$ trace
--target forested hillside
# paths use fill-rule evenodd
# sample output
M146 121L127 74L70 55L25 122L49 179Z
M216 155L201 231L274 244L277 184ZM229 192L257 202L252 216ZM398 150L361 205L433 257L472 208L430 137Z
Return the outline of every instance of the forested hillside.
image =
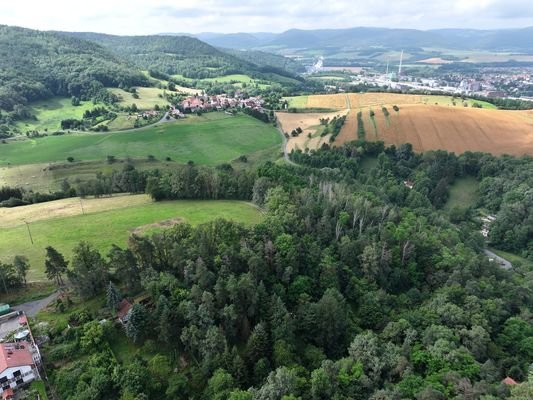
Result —
M259 78L264 77L263 73L276 71L264 71L257 65L249 60L236 57L215 48L197 39L187 36L116 36L93 33L67 33L65 34L94 42L108 48L116 54L127 59L143 70L156 70L168 75L180 74L187 78L199 79L208 78L213 78L231 74L246 74Z
M106 97L105 87L128 87L148 83L147 78L129 64L113 55L109 51L94 43L58 34L14 27L0 26L0 110L15 112L10 117L27 117L24 107L28 102L48 98L55 95L64 96L74 96L87 100L97 97Z
M224 52L234 55L234 56L249 62L255 63L264 69L271 67L276 68L282 71L288 71L294 74L305 72L305 67L298 62L290 58L265 52L261 51L247 50L241 50L223 49Z
M190 164L168 172L152 171L146 178L146 190L155 200L182 198L248 198L265 210L265 220L252 228L221 220L193 228L185 223L151 236L132 236L126 249L115 247L105 256L85 242L77 246L67 275L76 293L88 307L69 311L70 298L56 305L63 319L43 328L52 341L44 348L51 382L62 399L108 398L273 400L290 399L526 399L527 382L510 389L500 382L507 376L524 383L533 358L531 312L531 271L517 264L513 271L504 270L481 254L483 240L477 223L466 213L451 220L437 208L446 200L448 183L463 175L486 179L498 175L498 164L530 163L528 159L501 158L469 153L459 157L442 151L415 155L409 145L385 148L382 143L357 142L334 149L325 147L313 154L295 153L292 158L301 166L268 163L254 170L234 170L229 164L209 169ZM140 350L136 356L120 342L123 329L101 319L112 318L121 299L141 293L144 300L132 306L124 334ZM66 267L53 272L53 265L61 266L60 256L49 250L51 274L63 274ZM94 309L95 300L105 297L107 306ZM405 185L406 178L415 181L412 190ZM373 166L364 166L369 159L377 160Z

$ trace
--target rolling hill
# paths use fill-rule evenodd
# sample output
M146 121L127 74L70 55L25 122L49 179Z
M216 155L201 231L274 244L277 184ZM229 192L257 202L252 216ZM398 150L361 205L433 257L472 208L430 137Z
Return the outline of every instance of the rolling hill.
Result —
M197 39L189 36L158 35L146 36L117 36L94 33L62 33L66 35L93 42L107 48L118 56L127 60L144 70L156 70L169 75L179 74L187 78L199 79L212 78L234 74L245 74L260 79L273 79L270 73L294 77L290 73L275 65L267 65L260 60L253 62L251 57L237 56L235 54L227 53Z
M94 43L51 32L45 32L1 25L0 33L0 109L24 114L23 106L32 101L46 99L55 96L76 96L86 100L105 95L104 87L127 87L148 84L147 78L129 63L113 54L108 50Z

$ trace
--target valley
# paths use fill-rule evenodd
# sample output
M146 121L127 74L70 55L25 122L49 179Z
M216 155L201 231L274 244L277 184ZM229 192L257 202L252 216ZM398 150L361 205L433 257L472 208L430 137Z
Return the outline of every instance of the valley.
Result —
M0 397L15 400L292 400L345 399L402 400L525 400L532 381L533 193L533 41L531 28L491 29L340 28L345 17L381 8L373 4L343 7L340 0L324 8L297 1L282 8L274 1L263 7L253 2L183 4L152 2L71 7L68 25L62 17L46 18L48 4L33 8L31 4L16 15L33 15L56 30L38 30L0 24L0 383ZM399 22L437 19L392 3L379 21L397 13ZM185 33L191 19L196 29L246 30L242 33ZM280 21L300 21L315 29L281 29ZM82 28L103 22L105 34ZM0 23L16 4L4 5ZM444 4L434 14L440 17L451 6ZM252 32L265 26L280 32Z

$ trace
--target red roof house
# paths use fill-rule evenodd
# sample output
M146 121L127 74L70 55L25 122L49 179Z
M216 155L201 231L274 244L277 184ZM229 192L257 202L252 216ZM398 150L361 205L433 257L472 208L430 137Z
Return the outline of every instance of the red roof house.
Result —
M506 385L516 385L519 383L515 381L515 380L510 377L506 377L506 378L502 380L502 383Z
M127 299L123 299L120 303L118 308L117 315L118 318L122 324L127 324L128 318L128 314L132 307L132 305Z
M30 351L30 344L25 342L21 342L16 344L10 343L0 345L0 373L4 371L9 368L27 366L34 366L34 361L32 355Z

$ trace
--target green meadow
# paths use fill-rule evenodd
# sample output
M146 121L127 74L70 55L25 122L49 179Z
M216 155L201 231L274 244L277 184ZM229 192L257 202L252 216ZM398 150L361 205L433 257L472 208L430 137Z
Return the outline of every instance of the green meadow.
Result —
M66 217L39 220L28 224L35 244L30 242L27 228L22 222L15 226L0 229L0 261L11 262L15 255L24 255L29 258L31 266L28 276L29 281L41 280L45 279L44 268L45 248L50 245L57 249L70 259L72 250L79 242L83 240L93 244L96 248L105 253L110 249L112 244L125 246L131 231L137 228L141 228L142 232L150 232L157 228L145 226L162 221L179 218L181 221L196 225L220 218L227 219L246 224L254 224L260 222L262 217L258 209L248 203L240 201L180 201L152 202L147 199L145 204L127 206L128 200L126 197L123 208Z
M151 110L157 105L161 107L165 106L169 104L165 98L165 94L170 92L153 87L135 87L138 98L134 98L132 93L116 88L108 88L108 90L118 96L120 100L118 103L121 106L130 106L134 104L141 110Z
M68 157L74 157L76 161L103 160L109 155L119 158L145 158L151 154L158 160L170 157L173 161L186 163L190 160L199 164L214 165L230 161L241 155L268 148L281 143L279 132L272 126L246 115L230 116L223 113L207 113L200 117L192 116L180 121L164 123L159 125L128 132L100 133L80 133L16 141L11 141L6 144L0 144L0 166L61 162L65 162Z
M477 204L479 197L478 189L479 187L479 183L474 177L464 177L456 179L450 187L450 194L444 208L446 210L450 210L454 208L460 208L464 209L469 207L473 207Z
M29 119L18 122L16 126L21 132L36 130L53 132L60 129L61 120L70 119L81 119L86 111L94 108L100 104L94 104L90 101L81 102L79 106L72 106L70 98L54 97L53 98L32 103L28 106L30 113L36 117L36 119Z

